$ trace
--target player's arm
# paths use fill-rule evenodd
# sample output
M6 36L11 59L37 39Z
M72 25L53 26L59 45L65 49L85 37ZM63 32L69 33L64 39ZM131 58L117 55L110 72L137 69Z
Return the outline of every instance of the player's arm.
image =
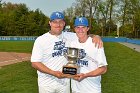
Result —
M100 36L98 35L93 35L91 36L92 38L93 43L95 43L95 47L102 48L103 46L103 42Z
M80 81L88 77L95 77L103 74L106 73L107 69L107 66L103 66L98 68L97 69L90 72L83 74L85 73L77 74L74 78L74 79Z
M42 60L41 61L43 54L42 43L40 41L43 39L40 37L38 38L37 38L34 44L32 52L31 61L32 67L39 71L43 73L52 75L59 78L63 78L61 76L62 72L58 71L55 71L46 66L41 62Z
M101 75L105 73L106 73L107 69L107 66L103 66L101 67L100 67L95 70L85 74L85 77L93 77Z
M103 42L100 36L98 35L88 35L93 38L92 39L93 43L95 43L95 46L99 48L102 48L103 46ZM72 41L79 38L77 36L76 33L71 32L67 32L66 32L68 36L69 34L69 36Z
M32 67L43 73L49 74L54 76L58 78L65 78L61 75L63 75L63 73L59 71L54 71L49 68L40 62L32 62Z

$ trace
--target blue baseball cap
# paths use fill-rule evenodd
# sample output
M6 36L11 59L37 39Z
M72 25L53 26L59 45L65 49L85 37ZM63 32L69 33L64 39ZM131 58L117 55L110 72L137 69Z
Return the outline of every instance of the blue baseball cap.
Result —
M80 18L76 18L74 24L74 26L88 26L88 21L86 17L78 17Z
M51 21L57 19L63 19L64 21L64 16L62 12L53 12L50 17L50 19Z

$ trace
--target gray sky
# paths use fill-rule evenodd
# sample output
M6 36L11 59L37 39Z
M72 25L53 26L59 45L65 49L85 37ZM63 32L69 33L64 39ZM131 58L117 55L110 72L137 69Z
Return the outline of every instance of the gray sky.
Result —
M62 11L70 7L70 5L71 7L73 2L74 4L75 0L2 0L2 2L6 2L17 3L25 3L30 10L34 10L38 8L47 16L50 16L51 13L55 11Z

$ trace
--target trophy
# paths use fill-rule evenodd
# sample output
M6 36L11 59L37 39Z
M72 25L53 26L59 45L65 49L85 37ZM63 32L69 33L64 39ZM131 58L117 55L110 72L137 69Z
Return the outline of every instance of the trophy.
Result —
M78 48L74 48L68 47L67 52L65 55L66 59L67 57L68 63L67 64L63 66L62 72L63 74L76 75L78 72L79 74L79 67L76 62L79 57L79 49Z

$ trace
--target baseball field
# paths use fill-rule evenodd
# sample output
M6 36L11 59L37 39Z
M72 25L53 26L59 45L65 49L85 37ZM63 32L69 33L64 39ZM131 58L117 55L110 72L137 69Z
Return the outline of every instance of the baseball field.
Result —
M33 44L33 41L0 41L0 67L0 93L38 93L37 81L37 77L36 70L31 67L30 58L31 53ZM140 63L140 52L137 52L132 49L129 48L118 43L109 42L105 42L107 43L104 43L105 52L108 64L108 70L106 74L102 75L102 93L139 93L140 89ZM5 64L3 65L1 64L5 62ZM13 61L10 63L8 62Z

